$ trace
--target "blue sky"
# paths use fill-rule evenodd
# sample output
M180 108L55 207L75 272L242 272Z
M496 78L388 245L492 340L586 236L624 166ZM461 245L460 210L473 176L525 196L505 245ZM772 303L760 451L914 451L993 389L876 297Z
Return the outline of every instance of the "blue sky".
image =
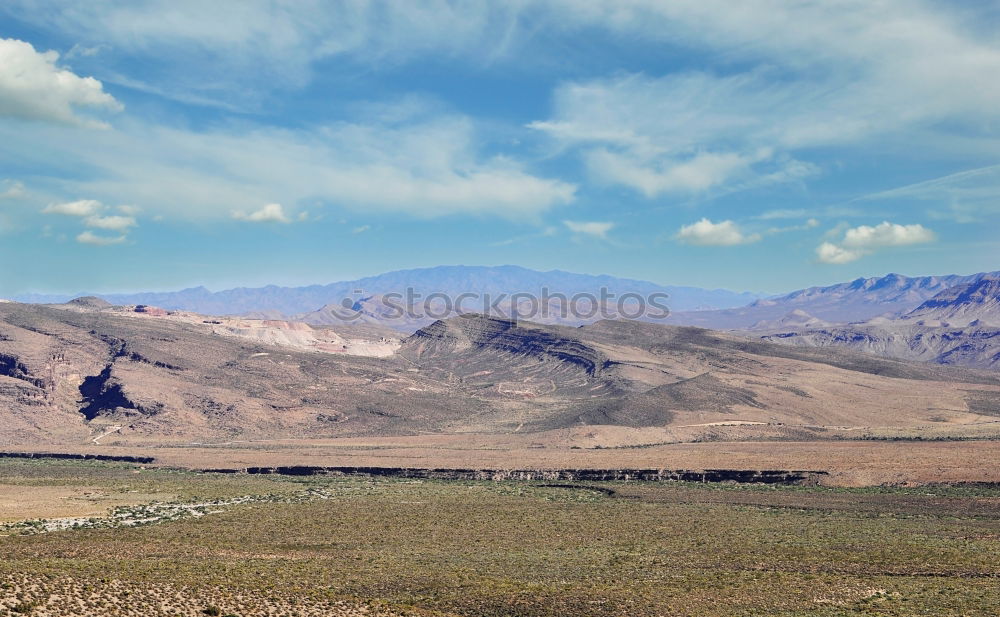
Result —
M658 283L776 292L870 275L968 273L1000 267L1000 3L701 1L395 2L56 2L8 0L0 6L0 259L0 296L31 292L167 290L203 284L213 289L243 285L324 283L404 268L442 264L509 264L647 279Z

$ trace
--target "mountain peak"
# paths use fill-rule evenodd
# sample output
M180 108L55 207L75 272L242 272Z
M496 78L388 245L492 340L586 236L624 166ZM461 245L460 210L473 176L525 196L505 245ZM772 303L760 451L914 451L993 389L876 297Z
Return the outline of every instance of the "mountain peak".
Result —
M507 264L491 266L443 265L394 271L358 279L327 284L290 287L271 285L256 288L240 287L213 292L201 286L170 292L153 292L126 294L101 294L102 298L116 305L148 304L171 310L185 310L213 315L272 314L276 312L286 316L306 317L329 305L341 306L345 299L355 300L411 290L421 295L416 301L421 302L431 294L443 294L453 298L460 294L491 295L491 300L502 294L526 293L539 294L545 289L570 296L580 293L598 294L603 288L619 296L629 292L645 296L655 293L665 294L671 310L741 307L758 298L759 294L663 285L654 282L610 276L573 273L560 270L539 271L515 265ZM60 303L70 298L60 298Z
M925 302L903 317L908 320L920 320L924 322L937 322L954 326L969 326L1000 325L1000 279L992 273L971 282L946 289Z

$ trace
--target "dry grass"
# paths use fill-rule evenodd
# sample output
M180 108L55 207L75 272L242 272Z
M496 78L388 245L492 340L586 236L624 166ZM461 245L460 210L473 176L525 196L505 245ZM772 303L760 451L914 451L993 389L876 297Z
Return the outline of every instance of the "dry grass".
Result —
M0 538L0 582L16 580L22 592L7 588L0 604L45 603L103 601L110 604L93 613L53 612L40 614L196 615L211 604L223 614L335 614L362 606L385 606L393 611L475 615L715 616L994 615L999 604L1000 490L984 487L897 489L848 489L669 484L614 484L562 487L523 483L373 481L369 479L216 477L180 472L143 471L138 478L187 494L270 492L288 494L319 487L332 498L294 503L264 502L232 507L213 515L130 529L92 529ZM36 484L69 482L78 466L91 484L106 471L109 485L118 483L128 467L20 461L0 463L0 478L34 476ZM170 596L180 598L166 609L157 603Z
M297 601L293 598L238 592L222 587L187 588L161 583L139 583L113 579L84 579L68 577L40 576L22 573L0 576L0 615L31 615L35 617L65 617L70 615L84 617L143 616L184 617L236 617L251 616L298 617L394 617L401 614L372 604L353 601Z

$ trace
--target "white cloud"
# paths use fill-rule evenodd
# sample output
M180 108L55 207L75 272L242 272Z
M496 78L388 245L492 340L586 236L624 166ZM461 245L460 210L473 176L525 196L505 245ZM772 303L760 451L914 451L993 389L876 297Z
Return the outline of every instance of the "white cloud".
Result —
M432 3L342 4L325 11L309 0L289 4L241 3L239 7L193 0L142 0L126 5L98 0L72 6L35 0L11 0L0 10L79 44L79 50L106 44L107 72L124 56L141 65L149 91L189 101L221 99L240 106L244 99L281 96L309 82L313 63L336 56L350 63L396 67L434 54L481 68L491 61L523 62L542 40L566 44L567 62L587 62L594 59L579 33L612 35L630 50L697 57L702 71L626 74L563 83L555 90L552 113L530 125L552 138L553 144L580 153L592 179L624 186L650 197L688 193L709 195L777 182L797 182L819 170L801 159L817 155L817 149L842 147L908 131L936 146L944 130L978 136L976 127L994 126L1000 108L1000 84L982 77L1000 69L1000 47L988 27L976 24L976 8L954 10L947 5L847 1L846 3L774 3L772 0L748 0L736 6L722 0L529 1L499 4ZM242 125L202 132L133 126L93 143L63 135L49 140L49 152L76 158L95 173L66 187L108 201L126 200L152 208L151 216L223 217L249 203L280 201L291 211L314 199L340 206L429 217L455 213L530 218L574 199L575 185L552 178L539 177L524 166L491 154L466 118L344 123L304 131L259 130Z
M896 201L909 204L915 201L921 201L930 204L929 215L935 218L952 220L962 223L980 222L985 215L1000 213L1000 164L985 167L972 169L925 181L864 196L858 201Z
M352 229L351 233L354 234L360 234L365 232L371 229L372 228L368 225L362 225Z
M97 235L87 229L75 237L79 243L100 246L105 246L123 243L128 238L124 234L112 237Z
M119 236L104 236L96 234L88 229L76 236L77 241L84 244L99 245L106 245L122 243L126 240L128 231L138 225L135 217L130 215L100 214L108 209L104 204L96 200L88 199L69 202L51 204L43 209L43 213L71 216L81 218L83 226L91 228L119 232ZM136 208L129 206L119 206L118 210L122 212L137 212Z
M847 249L829 242L823 242L818 246L816 251L819 261L830 264L842 264L851 262L860 258L864 255L863 251Z
M103 127L104 123L76 114L76 107L101 108L118 112L123 106L103 90L102 83L91 77L81 77L56 65L58 53L51 51L40 53L29 43L14 39L0 39L0 116L4 116L82 126Z
M245 212L246 204L266 202L283 204L286 210L296 211L308 202L371 212L402 213L423 218L467 214L536 221L541 213L575 200L576 185L535 175L511 158L481 154L481 136L471 121L463 116L424 116L390 124L339 123L300 130L267 129L242 126L203 133L157 126L145 126L126 119L113 131L78 133L62 129L0 125L0 141L6 141L40 163L50 158L90 170L84 178L61 181L63 191L139 205L148 215L187 220L229 217L233 211Z
M233 219L242 220L253 222L267 222L290 223L291 219L287 217L281 204L271 203L263 206L258 210L248 213L241 211L233 211L231 215Z
M247 2L234 4L191 0L139 0L127 3L104 0L68 4L54 0L7 0L2 9L42 30L55 30L76 43L78 51L103 45L142 64L145 79L161 85L165 96L209 95L237 102L259 90L284 89L308 83L315 63L330 58L372 66L397 65L434 55L481 66L498 61L545 64L544 42L553 41L560 53L560 68L573 61L594 63L592 56L575 50L594 53L593 32L609 34L616 39L670 52L708 55L722 63L730 76L746 65L778 67L773 86L803 75L819 88L799 92L798 108L820 107L819 124L797 123L798 133L834 135L846 127L875 127L888 118L884 110L899 110L900 121L908 122L922 110L995 109L998 86L981 77L997 73L997 43L990 26L977 23L981 15L974 5L955 8L947 3L867 2L863 0L812 3L745 0L734 7L728 0L618 0L556 0L491 3L439 2L343 2L330 4L312 0L289 3ZM737 124L746 107L737 106L725 121ZM710 101L717 92L710 84L697 100ZM688 100L685 112L696 112L696 101ZM990 3L980 3L987 17Z
M820 221L815 218L810 218L798 225L789 225L782 227L772 227L767 230L767 234L777 234L814 229L820 225ZM768 220L764 217L755 217L763 219Z
M103 51L109 50L110 46L101 44L90 47L82 46L78 44L74 44L72 48L65 54L65 58L83 57L87 58L96 56Z
M582 152L594 177L630 187L649 197L670 192L702 192L708 187L750 187L759 182L793 182L817 172L817 168L795 157L816 156L818 148L836 148L879 140L880 147L914 151L914 139L939 151L948 144L945 134L964 137L953 148L967 153L971 134L986 142L996 138L981 127L994 125L1000 115L1000 81L982 78L1000 72L1000 43L977 20L976 10L953 11L946 5L883 2L789 3L755 0L734 4L721 0L631 0L627 2L556 2L568 24L584 27L596 24L637 40L718 58L738 58L746 70L728 63L720 71L626 74L561 84L556 90L551 117L529 125L547 134L560 146ZM709 166L705 153L717 159Z
M809 211L802 209L775 209L762 212L762 213L751 218L759 220L791 219L798 218L803 218L808 216Z
M7 179L0 182L0 200L5 199L12 199L20 197L25 194L25 186L20 182Z
M981 79L1000 68L1000 47L987 20L996 18L986 6L957 11L949 4L846 1L822 3L786 3L769 0L746 0L735 7L726 0L683 0L668 3L657 0L631 0L625 3L584 3L562 0L559 4L566 12L566 18L581 23L602 23L611 30L641 35L656 42L672 42L702 51L739 54L740 60L759 66L781 66L786 75L808 80L810 86L843 86L843 92L815 90L798 104L802 108L819 108L820 117L829 121L812 127L797 123L796 134L831 137L848 127L881 130L880 123L909 123L926 114L996 113L1000 84ZM753 71L737 75L737 79L752 77ZM703 89L705 95L726 93ZM777 78L772 85L790 82Z
M824 242L817 247L817 257L822 263L839 264L851 262L870 254L882 248L912 245L933 242L936 238L935 233L919 224L901 225L885 221L874 226L863 225L847 229L839 243Z
M606 222L588 221L590 222L565 220L563 223L569 230L576 234L580 234L589 235L598 238L605 239L608 233L615 227L615 223L611 222Z
M160 94L186 101L203 97L244 105L262 97L272 88L286 89L304 86L313 74L313 64L331 57L371 65L394 63L432 54L486 60L504 55L523 3L392 2L388 3L300 1L284 3L260 2L200 2L196 0L141 0L123 5L112 0L91 0L73 5L35 0L7 0L1 8L41 29L54 29L78 43L77 51L97 47L119 53L141 63L145 79L165 85Z
M125 231L132 227L136 226L137 223L134 217L130 216L111 215L107 216L90 216L85 219L86 226L95 228L118 231Z
M854 248L873 248L908 245L930 242L935 239L933 232L918 224L902 225L884 221L875 226L868 226L864 225L849 229L845 233L842 245Z
M556 90L555 120L531 123L529 127L545 132L565 147L582 149L589 173L599 181L627 186L651 198L664 193L700 193L738 184L743 187L798 181L818 172L814 165L793 159L775 138L767 133L777 118L773 108L779 105L772 85L763 81L758 92L748 91L752 77L718 79L706 74L685 74L654 78L636 75L562 85Z
M684 243L703 246L732 246L757 242L762 238L759 234L745 234L736 223L730 220L726 220L715 223L707 218L703 218L697 222L681 227L675 238Z
M699 153L686 160L669 159L657 160L629 154L614 153L600 147L587 155L588 168L593 176L608 183L618 183L635 188L648 197L654 197L660 194L681 192L692 193L703 192L745 174L754 162L754 158L734 153Z
M42 210L43 213L52 214L58 214L81 217L85 217L94 215L101 211L104 206L99 201L93 200L77 200L79 201L51 204Z

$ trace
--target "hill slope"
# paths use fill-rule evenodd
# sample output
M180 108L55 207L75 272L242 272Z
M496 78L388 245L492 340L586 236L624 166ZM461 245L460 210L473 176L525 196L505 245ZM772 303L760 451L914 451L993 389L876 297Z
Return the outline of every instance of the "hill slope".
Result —
M4 303L0 308L0 442L86 443L97 438L102 444L181 443L287 438L445 433L546 434L587 426L636 430L635 439L699 440L849 437L864 431L924 431L931 434L979 432L1000 414L1000 378L992 374L883 359L843 350L792 348L699 329L607 320L583 327L546 326L469 316L436 322L404 340L397 353L382 358L353 355L319 345L306 351L291 337L249 338L218 333L213 319L195 323L163 312L120 314L78 306L57 308Z
M899 316L914 309L944 290L958 286L1000 276L1000 272L963 275L909 277L897 274L890 274L882 277L860 278L850 282L828 286L807 288L776 297L757 300L747 306L722 310L687 312L675 312L667 321L672 324L689 325L718 329L744 330L760 322L774 322L797 310L817 319L833 323L863 322L879 316Z
M903 320L912 321L932 322L952 326L964 326L975 325L1000 327L1000 278L984 278L977 281L957 286L944 290L902 317Z
M867 323L819 327L809 323L792 329L779 326L763 336L765 340L800 346L839 347L886 356L944 364L1000 370L1000 279L987 277L941 291L915 309L896 319L877 319Z

